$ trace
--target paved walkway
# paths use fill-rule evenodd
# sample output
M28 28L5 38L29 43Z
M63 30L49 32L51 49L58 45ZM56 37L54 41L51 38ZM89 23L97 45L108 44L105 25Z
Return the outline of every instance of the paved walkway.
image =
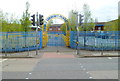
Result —
M39 50L38 51L39 55L36 55L36 50L30 51L20 52L12 53L8 53L4 54L6 53L2 53L1 52L0 57L6 57L5 55L7 55L7 57L39 57L40 56L44 53L47 52L53 53L57 53L58 52L57 56L58 54L61 58L62 56L60 55L67 54L65 55L70 55L71 54L76 55L76 49L74 49L66 47L58 47L54 46L52 47L46 47ZM105 55L109 55L107 56L113 55L111 56L116 55L120 55L118 52L120 51L103 51L103 52L102 54L102 51L96 51L84 50L80 50L80 55L85 56L98 56L103 55L101 54Z
M74 58L76 57L72 54L68 55L67 53L67 55L62 53L57 52L59 53L55 52L46 52L48 53L45 52L42 57L43 58Z

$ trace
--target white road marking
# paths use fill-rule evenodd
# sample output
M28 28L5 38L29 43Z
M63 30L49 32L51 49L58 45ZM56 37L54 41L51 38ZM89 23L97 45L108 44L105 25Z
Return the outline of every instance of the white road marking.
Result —
M83 68L83 66L80 67Z
M110 57L108 57L108 59L113 59Z
M9 59L0 59L0 63L1 62L8 60Z
M33 73L28 73L31 74Z
M26 78L24 79L28 79L30 78Z
M3 59L3 61L9 60L7 59Z
M58 54L60 54L59 52Z
M91 79L94 77L89 77Z

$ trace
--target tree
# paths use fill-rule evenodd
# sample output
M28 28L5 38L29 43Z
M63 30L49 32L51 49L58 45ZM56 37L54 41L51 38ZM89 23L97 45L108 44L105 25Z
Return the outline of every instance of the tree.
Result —
M53 26L53 20L52 19L48 21L47 26L47 31L52 24Z
M61 27L60 27L62 31L66 33L67 29L67 24L68 23L64 22Z
M2 10L0 10L0 33L2 30L2 17L3 13L2 15Z
M91 16L91 13L88 5L86 4L83 5L83 9L84 23L78 28L82 31L92 31L94 29L95 25L94 20ZM87 42L86 37L86 32L83 33L85 33L84 38L84 46L86 46L86 40Z
M53 20L51 20L53 19L49 20L47 25L50 26L53 24Z
M91 16L91 13L88 5L86 4L84 4L83 7L83 12L84 18L84 22L81 27L80 29L83 31L89 31L93 30L93 29L95 26L94 20Z
M84 22L80 27L79 25L79 30L82 31L89 31L93 30L93 29L95 26L94 20L91 16L91 13L88 5L86 4L84 4L83 7L83 14L84 18L83 16L84 20ZM71 24L69 24L72 31L76 31L76 27L75 29L76 25L76 20L77 16L76 18L77 15L73 13L73 10L71 10L69 14L69 23ZM76 12L78 12L77 10Z
M0 15L1 18L0 19L1 24L0 28L0 32L13 32L22 31L21 28L22 30L21 25L19 22L19 19L15 18L15 16L13 14L11 15L7 13L3 13L1 10Z
M72 9L69 13L68 21L70 29L72 30L70 31L76 31L76 27L75 29L76 25L76 16L77 15L73 14L73 10Z
M29 2L26 2L26 8L25 12L23 12L22 20L21 18L20 21L23 28L23 32L24 30L25 32L30 30L30 27L29 27L31 24L30 17L30 13L28 12L29 10L30 5Z
M29 7L30 5L27 1L26 3L26 11L24 12L23 13L22 19L18 20L20 19L16 18L15 17L13 14L11 15L7 13L2 13L4 12L0 11L0 31L3 32L10 32L23 31L29 31L30 29L29 25L30 26L31 25L31 21L29 20L30 16L30 13L28 13Z
M118 19L111 21L105 23L104 30L107 31L118 31Z

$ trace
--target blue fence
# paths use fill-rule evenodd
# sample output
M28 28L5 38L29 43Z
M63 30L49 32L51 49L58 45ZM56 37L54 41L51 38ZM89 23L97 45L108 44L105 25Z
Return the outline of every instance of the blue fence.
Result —
M37 42L39 42L38 47L38 49L42 48L42 31L39 31L37 34L34 30L33 32L0 32L0 44L1 42L0 47L0 52L15 52L19 51L17 52L21 51L32 50L36 49L36 42ZM37 37L37 41L36 41L36 37Z
M80 31L78 39L79 46L77 47L76 41L77 39L77 32L73 31L71 31L70 34L70 47L75 49L79 48L78 49L95 50L120 50L120 48L119 43L120 45L120 39L119 34L120 36L120 31L108 31L110 32L104 31L98 31L100 32L96 31L95 32L87 31Z
M48 32L48 37L49 35L48 39L49 37L48 41L47 46L65 46L65 43L62 37L63 34L66 34L63 32Z

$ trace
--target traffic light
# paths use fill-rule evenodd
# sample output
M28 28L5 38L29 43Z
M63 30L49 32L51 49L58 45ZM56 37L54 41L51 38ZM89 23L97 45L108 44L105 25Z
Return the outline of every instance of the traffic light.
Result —
M43 20L44 22L43 15L39 14L39 24L42 25L43 25Z
M34 27L35 25L35 15L34 13L31 17L33 18L31 19L32 23L31 23Z
M79 14L79 26L83 25L82 24L83 19L83 15Z

